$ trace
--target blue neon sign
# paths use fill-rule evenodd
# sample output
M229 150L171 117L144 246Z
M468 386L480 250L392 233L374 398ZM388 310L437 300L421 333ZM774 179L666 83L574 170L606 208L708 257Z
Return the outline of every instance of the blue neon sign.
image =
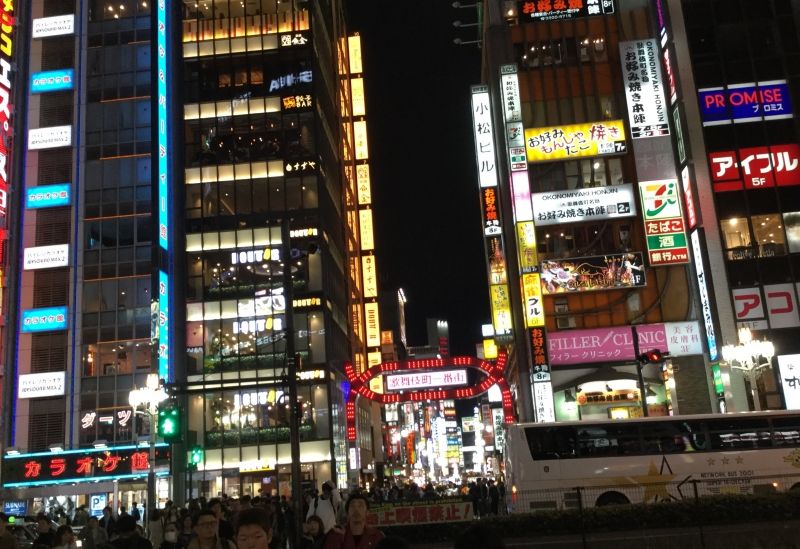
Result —
M31 74L31 93L42 93L65 90L72 90L74 82L74 73L73 69L58 70L41 72Z
M722 125L733 123L743 123L764 120L771 120L792 118L793 114L790 91L785 79L765 82L736 84L725 87L706 88L698 90L700 111L704 126Z
M162 379L169 380L169 298L170 292L168 275L163 271L159 271L159 291L158 302L159 306L158 327L158 338L159 346L158 350L159 376Z
M169 251L169 211L170 207L169 192L169 168L168 164L169 152L168 134L169 128L167 86L166 78L167 70L167 52L169 46L166 33L168 22L166 4L165 0L157 0L157 61L158 127L158 166L159 240L160 247L166 251Z
M70 183L32 187L26 189L25 200L25 207L31 209L66 206L71 204L71 187Z
M22 310L21 332L28 333L62 330L67 329L67 307L64 306L60 307L53 307Z

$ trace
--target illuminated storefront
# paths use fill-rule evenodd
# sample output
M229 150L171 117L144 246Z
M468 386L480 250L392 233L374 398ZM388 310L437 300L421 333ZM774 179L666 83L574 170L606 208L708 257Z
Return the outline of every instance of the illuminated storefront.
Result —
M486 8L489 29L506 24L513 49L513 60L498 53L506 48L485 33L482 48L497 52L503 64L483 66L487 87L473 86L472 116L477 125L476 91L483 92L493 112L488 118L505 121L504 152L483 146L476 130L476 154L486 239L497 239L501 231L517 237L505 240L503 281L509 288L508 310L514 326L515 357L527 364L511 363L510 380L529 381L532 409L520 413L529 420L548 421L670 413L698 413L713 410L710 360L716 359L716 319L710 311L685 326L672 324L687 321L686 311L705 311L701 303L706 270L694 267L690 229L703 227L693 201L693 186L682 183L673 135L676 123L669 108L674 75L661 69L661 52L647 7L623 1L599 0L576 3L528 2L506 3L503 10ZM645 349L653 327L659 327L658 349L672 353L663 365L645 364L643 384L637 378L637 358ZM506 182L487 198L485 191L495 187L480 167L498 166L496 177ZM510 209L512 221L495 215L494 204ZM630 350L611 343L625 332ZM638 23L621 28L619 17L630 17ZM667 349L678 342L691 345L689 350ZM494 299L497 279L489 283L489 296ZM502 345L495 325L495 344ZM518 335L517 324L528 328Z

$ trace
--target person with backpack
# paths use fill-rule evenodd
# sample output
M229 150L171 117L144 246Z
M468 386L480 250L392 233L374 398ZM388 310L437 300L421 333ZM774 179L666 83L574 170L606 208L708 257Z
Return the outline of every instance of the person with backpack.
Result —
M309 502L309 509L307 513L306 518L316 515L322 520L324 527L324 533L327 533L336 525L341 506L341 499L330 481L326 481L322 486L322 495L317 496Z

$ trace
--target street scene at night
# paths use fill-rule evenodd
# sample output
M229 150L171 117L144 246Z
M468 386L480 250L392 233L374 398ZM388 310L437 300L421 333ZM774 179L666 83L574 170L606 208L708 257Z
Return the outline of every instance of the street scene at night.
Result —
M211 549L800 548L800 123L800 0L3 0L0 11L0 549Z

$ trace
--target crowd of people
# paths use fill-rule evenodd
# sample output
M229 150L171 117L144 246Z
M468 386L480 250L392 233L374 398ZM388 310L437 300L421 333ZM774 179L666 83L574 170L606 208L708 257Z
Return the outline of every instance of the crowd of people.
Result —
M400 538L386 536L379 530L367 524L368 509L376 494L359 491L350 494L345 501L331 482L324 482L321 492L306 492L303 503L303 528L296 540L294 513L291 503L284 497L255 497L200 499L181 507L169 501L163 509L156 509L140 523L144 514L134 505L130 512L121 511L115 516L111 508L106 506L101 517L90 516L83 507L77 509L69 524L56 525L48 515L41 513L36 517L38 537L34 541L32 549L406 549L410 546ZM0 549L19 549L18 542L9 529L9 518L0 512ZM472 546L455 544L456 549Z

